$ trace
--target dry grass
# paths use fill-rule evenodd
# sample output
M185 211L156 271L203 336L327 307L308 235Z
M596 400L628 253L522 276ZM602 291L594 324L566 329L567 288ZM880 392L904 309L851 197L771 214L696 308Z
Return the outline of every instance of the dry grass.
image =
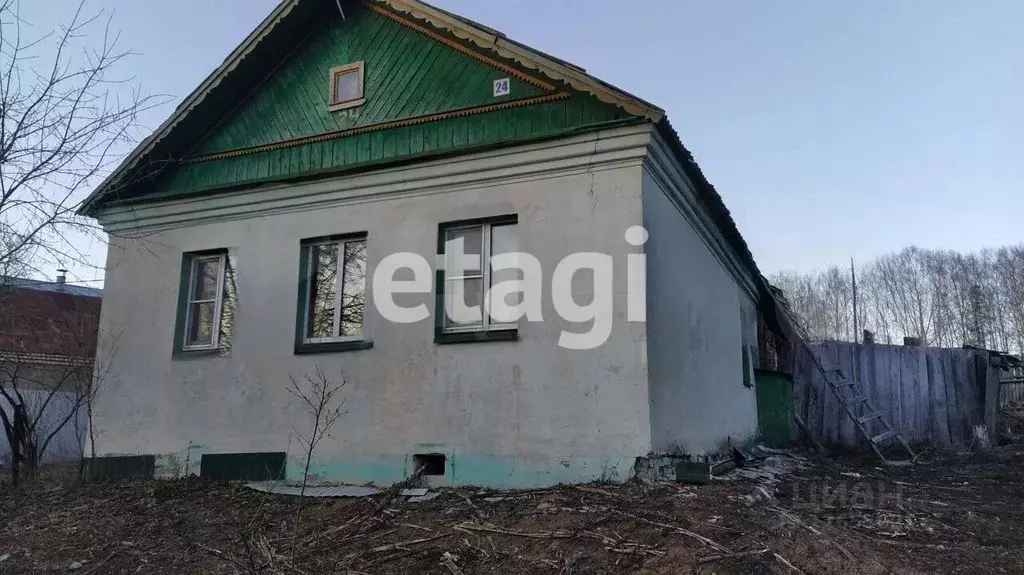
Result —
M947 571L955 567L970 573L1013 571L1024 563L1024 453L1011 446L992 454L937 460L909 468L877 468L872 460L805 459L794 471L775 478L756 469L704 487L636 482L625 485L563 486L545 490L500 493L470 489L448 490L429 502L411 503L402 498L318 499L306 502L300 525L294 524L296 499L257 493L234 484L216 484L194 479L171 482L149 481L102 485L33 485L20 493L0 495L0 569L4 573L65 571L75 562L77 573L462 573L770 573L906 573ZM867 488L870 498L847 495Z

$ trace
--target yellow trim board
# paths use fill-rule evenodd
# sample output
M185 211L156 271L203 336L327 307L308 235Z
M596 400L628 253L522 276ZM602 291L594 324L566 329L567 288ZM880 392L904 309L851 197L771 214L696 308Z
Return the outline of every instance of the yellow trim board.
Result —
M461 45L378 6L370 3L365 3L366 8L402 26L417 32L456 51L502 71L518 79L538 87L546 91L553 91L556 87L495 60L468 49Z

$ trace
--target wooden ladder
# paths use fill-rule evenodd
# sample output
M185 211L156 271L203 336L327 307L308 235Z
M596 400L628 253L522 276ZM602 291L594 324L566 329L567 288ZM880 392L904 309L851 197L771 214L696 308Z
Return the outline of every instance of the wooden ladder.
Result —
M899 429L892 426L881 411L875 408L858 380L846 377L840 368L824 368L819 362L818 366L824 374L825 380L832 389L838 401L854 423L861 436L866 440L876 455L887 465L910 465L916 455L902 435ZM879 445L890 439L896 439L898 443L909 456L908 460L889 460L880 452ZM844 395L846 389L850 390L849 395ZM873 426L876 431L870 431Z

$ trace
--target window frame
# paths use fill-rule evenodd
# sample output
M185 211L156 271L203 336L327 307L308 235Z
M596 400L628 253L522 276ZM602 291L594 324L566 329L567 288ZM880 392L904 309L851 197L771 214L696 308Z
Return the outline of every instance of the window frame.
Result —
M366 296L368 286L367 265L368 256L364 254L364 303L361 334L349 336L307 337L310 308L312 304L313 271L312 258L314 247L322 245L338 245L336 284L335 289L334 316L332 324L332 333L340 333L341 303L344 293L344 260L345 246L351 242L364 242L368 250L368 234L364 232L336 235L305 239L300 242L300 266L295 345L295 353L298 354L367 349L372 347L372 341L367 337L366 320Z
M439 224L438 237L438 253L445 266L437 271L436 278L435 343L465 343L477 341L505 341L518 339L518 323L492 323L486 299L489 292L492 273L491 266L493 228L508 225L515 225L518 240L518 218L515 214L495 217L456 221ZM477 274L449 277L447 267L447 243L450 233L470 229L481 229L481 271ZM454 280L477 279L481 279L482 290L481 299L481 322L477 325L452 325L446 310L451 292L448 288L449 283Z
M182 279L185 283L181 287L180 303L183 307L180 313L181 332L176 335L176 351L189 352L215 351L219 349L220 341L220 334L221 312L223 305L227 255L227 250L219 250L189 252L183 253ZM216 260L218 264L216 295L213 301L214 305L213 320L210 343L189 343L189 336L191 324L193 317L193 304L200 303L207 303L211 300L194 300L195 284L198 262Z
M336 111L353 107L359 106L365 103L365 68L363 60L331 68L328 75L329 82L328 101L328 111ZM337 77L345 74L357 74L359 90L356 98L345 100L338 100L337 87Z

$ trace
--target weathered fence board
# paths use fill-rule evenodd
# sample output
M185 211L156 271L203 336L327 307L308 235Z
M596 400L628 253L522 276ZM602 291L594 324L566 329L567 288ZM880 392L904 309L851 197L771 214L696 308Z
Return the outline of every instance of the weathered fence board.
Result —
M1015 367L1000 374L1000 398L999 407L1011 408L1024 407L1024 367Z
M882 411L892 425L900 428L905 439L912 443L927 443L943 448L963 449L970 444L976 425L988 425L986 403L990 400L994 409L996 398L987 398L993 391L997 368L990 366L988 354L978 350L876 345L859 345L841 342L825 342L810 345L823 366L841 368L848 377L855 377L876 408ZM803 417L811 431L822 442L853 447L863 445L863 440L808 354L799 353L794 366L794 410ZM999 400L1001 404L1008 399L1007 385L1003 385ZM1024 400L1024 378L1018 386L1020 397Z

